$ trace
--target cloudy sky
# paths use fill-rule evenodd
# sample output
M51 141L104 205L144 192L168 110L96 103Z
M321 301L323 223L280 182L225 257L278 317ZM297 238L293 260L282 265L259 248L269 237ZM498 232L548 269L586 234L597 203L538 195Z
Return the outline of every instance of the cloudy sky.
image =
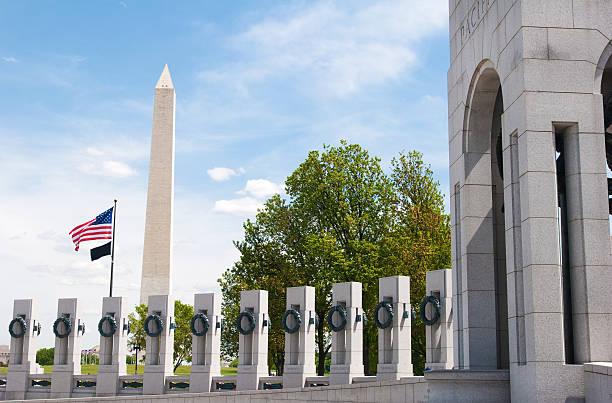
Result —
M283 181L311 151L343 139L360 144L381 159L386 170L399 150L422 150L446 193L448 188L446 94L448 19L447 0L323 1L144 2L140 1L92 1L4 2L0 16L0 156L0 265L1 275L0 324L10 322L14 298L35 298L44 328L38 346L51 346L58 297L80 297L82 313L89 329L84 338L84 348L99 343L96 328L103 296L108 295L109 257L90 263L88 244L75 253L67 231L112 206L113 197L118 199L114 295L126 296L131 307L138 302L154 86L167 62L177 91L174 250L174 292L180 300L193 302L193 293L218 290L216 278L239 257L231 241L242 238L242 222L253 215L267 197L283 190ZM0 330L0 344L9 344L8 332Z

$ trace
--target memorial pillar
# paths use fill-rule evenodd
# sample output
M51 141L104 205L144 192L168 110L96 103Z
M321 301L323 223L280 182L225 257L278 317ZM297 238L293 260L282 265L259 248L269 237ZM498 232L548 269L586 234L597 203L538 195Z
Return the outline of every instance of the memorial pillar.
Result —
M191 321L192 339L192 359L189 392L210 392L212 383L213 376L220 376L220 348L221 326L221 296L217 293L205 293L194 295L194 316Z
M96 396L114 396L118 394L119 390L119 375L126 375L126 360L128 329L128 323L126 301L124 297L106 297L103 299L102 316L98 324L98 330L100 334L100 346L98 372L96 384Z
M426 326L426 368L435 369L452 369L454 364L453 353L453 334L452 311L452 269L441 269L443 270L429 271L426 274L426 296L433 297L438 301L439 313L438 318L432 325ZM425 314L428 319L434 319L436 315L436 310L435 301L432 300L432 303L428 303L425 308Z
M363 325L362 292L362 284L357 282L333 283L332 290L333 298L332 307L328 314L327 320L332 330L332 359L329 380L330 385L351 384L353 377L364 376L363 359Z
M165 380L166 376L173 375L173 371L174 317L174 297L167 295L151 295L148 299L148 315L145 321L146 343L146 354L143 381L143 395L149 395L153 394L158 395L164 394L165 390Z
M315 287L304 286L287 288L286 309L282 323L285 333L285 360L283 374L283 388L303 388L307 377L316 375L315 358L315 341L316 323L315 300Z
M13 319L9 325L11 336L9 365L7 374L6 395L6 400L12 400L25 399L25 395L29 387L29 374L39 374L43 372L42 368L36 363L36 351L37 338L40 332L40 324L36 317L36 304L30 299L14 300Z
M267 354L268 356L268 330L269 326L268 305L268 292L264 290L254 290L250 291L241 291L240 314L237 323L240 332L239 339L239 363L237 373L237 390L254 390L258 389L260 376L268 376Z
M57 318L53 325L53 329L55 336L54 362L53 367L50 398L67 398L71 397L74 381L74 375L81 374L81 338L85 331L85 325L82 319L78 299L74 298L58 299L58 305Z
M405 276L394 276L379 279L379 302L374 313L374 319L378 329L378 356L377 377L378 381L396 380L413 375L413 368L411 360L411 327L410 278Z

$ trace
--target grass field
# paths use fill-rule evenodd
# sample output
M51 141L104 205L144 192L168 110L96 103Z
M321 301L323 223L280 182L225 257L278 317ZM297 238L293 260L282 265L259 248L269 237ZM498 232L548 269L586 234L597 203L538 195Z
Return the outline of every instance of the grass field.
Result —
M81 374L97 374L97 365L82 365L81 370ZM190 366L179 366L175 372L175 375L190 375ZM222 367L221 370L221 375L236 375L237 370L236 368ZM134 375L135 366L133 365L127 365L127 375ZM47 374L52 373L53 366L44 366L44 373ZM138 365L138 374L143 374L144 369L144 365ZM6 373L8 368L6 367L0 367L0 374Z

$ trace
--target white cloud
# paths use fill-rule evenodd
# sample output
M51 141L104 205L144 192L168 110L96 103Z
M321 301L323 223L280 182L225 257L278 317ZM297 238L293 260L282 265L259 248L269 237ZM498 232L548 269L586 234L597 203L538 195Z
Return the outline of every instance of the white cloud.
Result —
M128 6L126 2L124 1L120 1L119 3L123 8L127 8Z
M137 173L134 169L127 164L119 161L109 160L93 163L88 163L80 165L80 170L85 173L93 175L97 175L114 177L119 178L124 178L136 175Z
M257 213L257 210L263 207L262 203L255 199L247 196L242 198L227 200L219 200L214 203L213 211L218 212L227 213L235 215L242 216L253 215Z
M209 169L206 171L207 173L214 181L219 182L226 181L230 179L232 176L238 175L237 174L234 170L230 168L220 167L214 167L216 168Z
M200 76L204 80L212 81L227 80L239 93L248 94L248 85L274 77L292 76L306 93L315 89L317 95L346 96L370 85L377 85L405 76L406 72L418 63L416 45L425 37L444 30L448 22L448 3L444 0L435 0L423 2L388 0L372 4L357 2L342 7L332 2L307 2L303 8L284 9L284 14L255 24L234 39L235 46L250 55L251 59L234 66L225 66L223 70L203 71Z
M2 59L4 62L11 63L16 63L19 61L16 58L12 57L2 57Z
M103 152L93 147L88 147L86 150L88 154L95 156L100 156L104 154Z
M260 199L271 195L284 192L284 184L277 184L267 180L263 179L252 179L247 181L245 188L241 191L237 192L239 194L250 194L256 198Z
M117 161L103 161L102 165L104 174L121 178L135 175L136 173L130 166L124 163Z

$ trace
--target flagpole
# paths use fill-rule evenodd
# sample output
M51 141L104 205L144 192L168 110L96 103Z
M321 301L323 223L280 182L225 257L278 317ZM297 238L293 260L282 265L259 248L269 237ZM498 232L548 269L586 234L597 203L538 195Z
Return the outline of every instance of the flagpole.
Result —
M117 199L114 199L114 203L113 214L112 224L113 230L112 229L111 250L111 256L110 279L110 288L109 297L112 297L113 283L113 276L114 256L115 234L115 227L116 213Z

